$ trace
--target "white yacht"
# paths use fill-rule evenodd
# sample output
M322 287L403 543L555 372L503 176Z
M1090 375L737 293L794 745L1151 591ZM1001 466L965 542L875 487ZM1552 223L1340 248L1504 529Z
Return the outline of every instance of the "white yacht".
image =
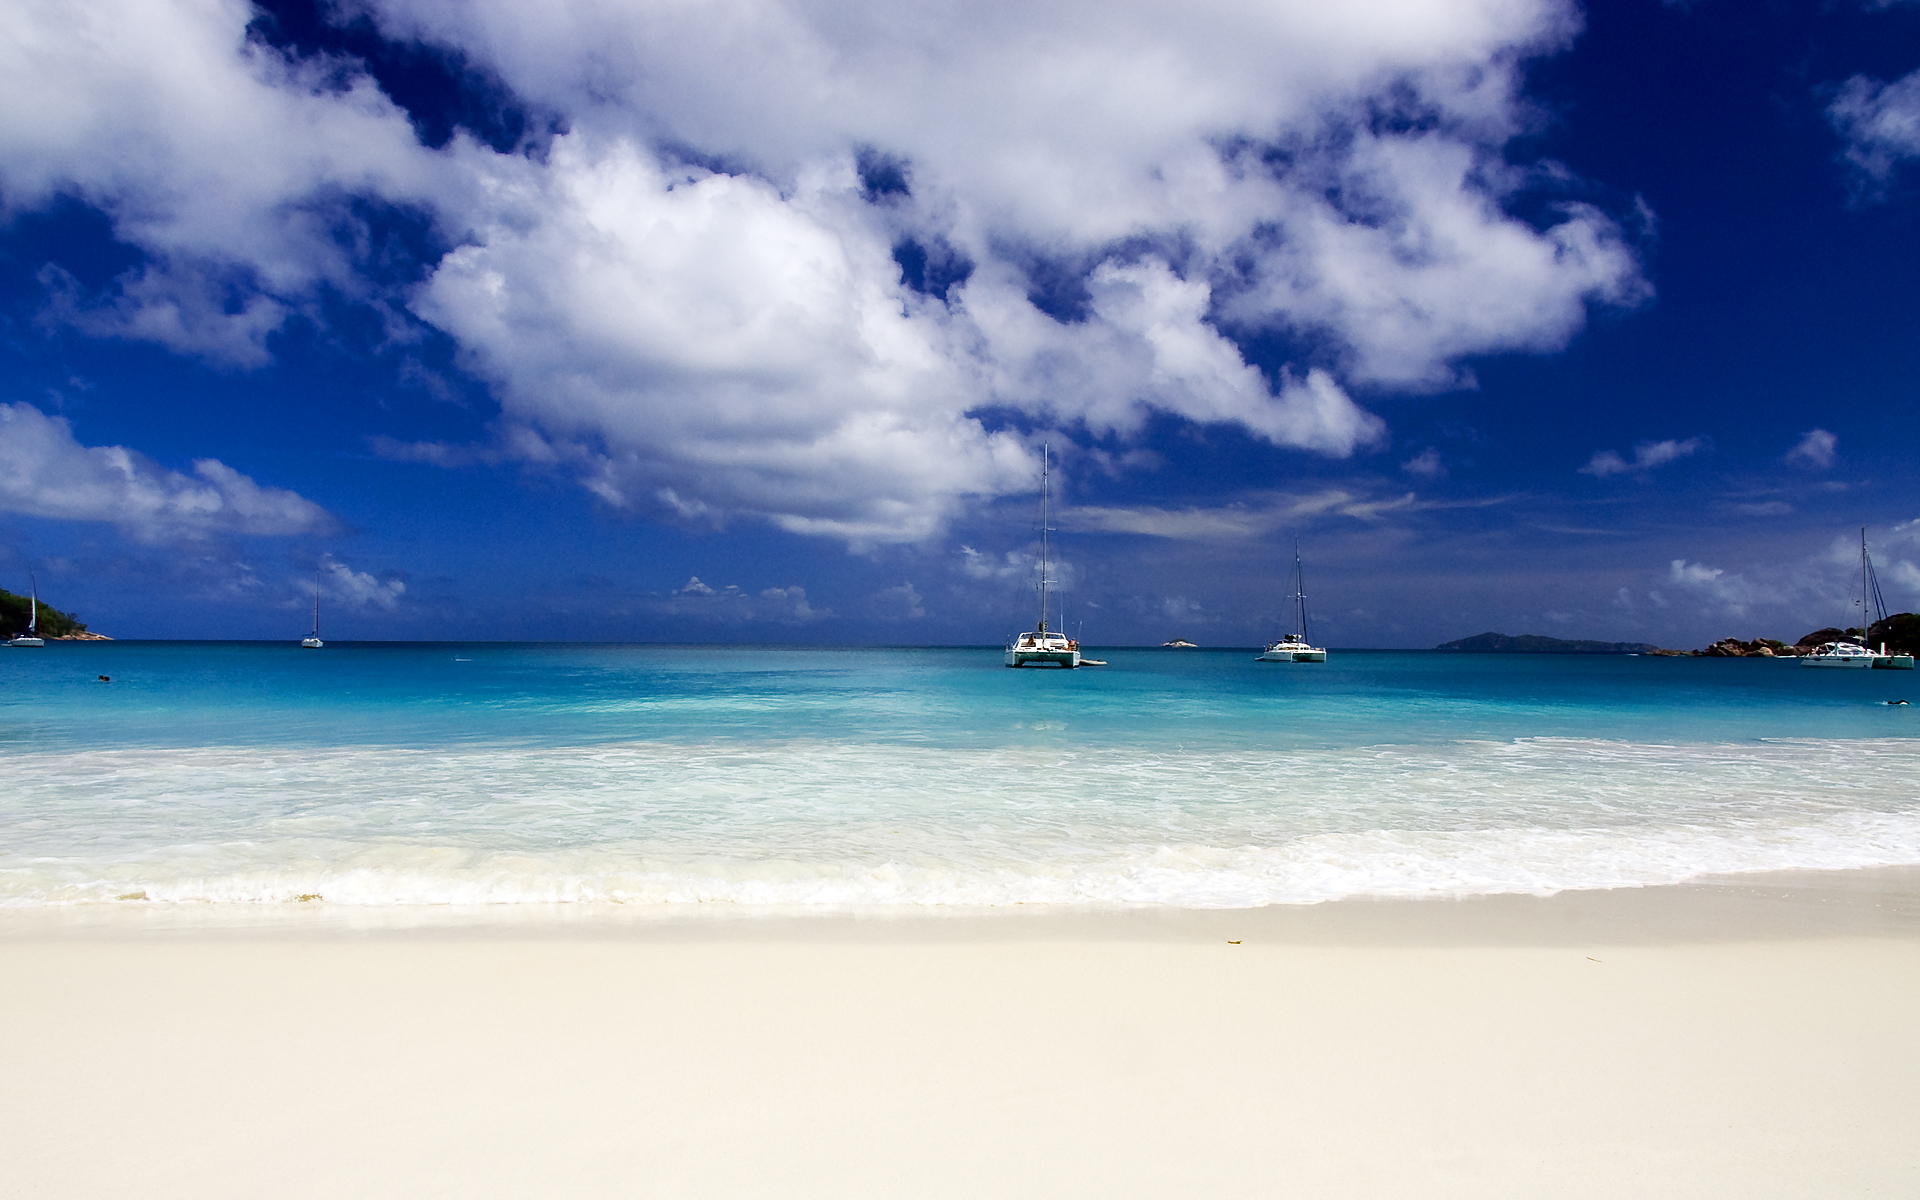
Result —
M1311 645L1308 640L1302 569L1298 543L1296 538L1296 553L1293 600L1295 617L1295 630L1273 643L1266 645L1255 661L1295 663L1324 663L1327 659L1327 649Z
M313 609L313 628L311 633L298 644L303 648L316 649L324 647L324 643L319 635L319 593L318 578L316 578Z
M1804 655L1799 659L1801 667L1847 669L1867 669L1876 665L1876 659L1880 657L1864 646L1850 641L1837 641L1823 644Z
M11 647L28 648L44 648L44 640L37 636L37 581L30 571L30 611L28 629L9 638L5 644Z
M1048 628L1049 604L1048 587L1058 582L1050 578L1049 534L1050 500L1050 448L1043 446L1043 480L1040 522L1041 546L1039 565L1039 611L1035 629L1021 634L1009 642L1005 651L1004 664L1008 667L1049 666L1068 668L1080 667L1083 662L1077 641Z
M1866 527L1861 528L1861 642L1842 640L1826 643L1800 657L1802 667L1833 669L1883 669L1914 670L1914 657L1906 654L1889 654L1883 641L1878 654L1865 643L1867 635L1875 623L1887 620L1888 613L1869 554Z

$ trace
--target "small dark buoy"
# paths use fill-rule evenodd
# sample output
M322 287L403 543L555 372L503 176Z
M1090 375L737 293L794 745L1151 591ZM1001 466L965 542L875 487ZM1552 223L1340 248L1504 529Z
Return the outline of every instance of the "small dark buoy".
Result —
M111 682L109 675L102 674L97 676L98 681L103 682Z

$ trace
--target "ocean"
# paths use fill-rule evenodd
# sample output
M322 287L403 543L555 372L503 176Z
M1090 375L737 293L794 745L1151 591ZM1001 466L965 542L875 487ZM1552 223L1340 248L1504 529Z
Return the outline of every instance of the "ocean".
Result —
M381 905L582 904L820 907L1020 905L1246 907L1362 896L1441 896L1664 884L1705 874L1920 863L1920 674L1805 670L1792 661L1335 650L1327 665L1257 664L1252 650L1096 649L1109 666L1071 671L1004 669L998 648L824 648L542 644L352 644L111 642L0 651L0 906L128 902Z

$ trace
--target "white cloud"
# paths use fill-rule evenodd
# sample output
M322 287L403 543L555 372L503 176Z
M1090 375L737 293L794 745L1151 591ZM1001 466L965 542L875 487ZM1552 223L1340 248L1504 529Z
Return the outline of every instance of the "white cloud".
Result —
M558 9L506 0L357 0L389 33L450 46L569 127L541 158L498 154L465 138L425 150L402 113L348 62L291 61L243 36L253 10L241 0L0 0L0 191L16 211L67 193L99 208L149 260L97 297L50 268L47 319L245 366L265 361L272 332L329 290L439 325L493 388L504 412L495 446L386 448L433 462L515 457L571 471L606 501L714 524L742 517L861 544L928 538L972 502L1031 488L1036 458L1023 440L982 424L984 410L1130 440L1154 412L1239 425L1276 444L1338 457L1378 444L1385 425L1351 395L1453 386L1468 355L1564 346L1593 304L1634 304L1646 291L1635 258L1604 213L1564 203L1543 227L1508 216L1506 202L1557 175L1507 165L1506 146L1535 119L1518 92L1524 58L1567 45L1579 23L1570 0L1361 0L1345 5L1215 0L1200 4L727 0L695 7L574 0ZM404 298L370 279L360 200L420 214L458 247ZM909 241L974 270L940 297L904 288L893 249ZM911 192L868 203L855 167L862 146L897 157ZM1267 374L1249 364L1232 337L1273 331L1306 349Z
M1843 85L1827 110L1830 122L1847 141L1844 156L1872 186L1884 183L1901 160L1920 156L1920 70L1890 84L1862 76L1854 76Z
M68 422L23 403L0 406L0 510L67 520L114 523L141 540L153 541L235 534L286 536L334 533L337 523L323 508L289 490L267 487L214 459L195 459L193 476L165 469L145 456L120 446L83 446L74 438Z
M62 274L50 274L51 318L72 320L85 331L154 341L180 351L244 366L266 362L265 338L322 284L360 298L370 294L359 270L366 256L351 202L360 195L398 206L443 207L464 185L446 170L456 156L422 150L405 115L365 76L337 61L293 62L244 38L255 10L244 0L11 0L0 5L8 36L0 41L0 196L11 213L45 204L57 195L72 195L108 214L119 237L146 252L151 261L130 271L112 294L89 303Z
M1814 429L1807 432L1802 438L1784 457L1787 463L1817 469L1824 469L1833 466L1838 439L1837 435L1822 429Z
M733 584L717 589L705 583L696 575L680 588L675 589L647 606L660 613L697 618L727 624L740 624L757 621L799 624L830 617L832 610L811 606L803 587L796 585L764 589L756 594Z
M1036 559L1019 551L1007 551L999 562L970 546L962 545L959 549L960 569L969 579L1006 581L1031 577L1035 567Z
M1071 531L1130 534L1185 540L1254 540L1284 529L1297 528L1302 522L1334 515L1373 523L1391 514L1457 507L1484 507L1505 502L1501 499L1461 503L1421 501L1413 492L1373 498L1343 487L1302 495L1272 494L1219 506L1172 509L1155 506L1071 506L1057 513L1060 527Z
M1419 478L1431 480L1445 478L1447 471L1438 448L1429 446L1401 465L1402 470Z
M909 581L895 587L881 590L875 597L881 608L891 617L898 619L917 620L925 617L924 599Z
M398 579L381 580L368 573L354 570L329 554L322 557L319 576L322 591L331 602L357 608L375 607L386 610L392 610L406 590L404 582Z
M1578 473L1589 474L1601 479L1616 474L1648 471L1696 453L1705 443L1705 438L1695 437L1683 441L1669 440L1641 443L1636 446L1633 460L1629 461L1613 450L1597 451L1585 466L1578 469Z
M1763 587L1750 582L1742 574L1728 574L1725 570L1674 558L1670 565L1668 582L1701 600L1712 609L1736 616L1746 616L1754 604L1776 601L1779 597L1776 589Z

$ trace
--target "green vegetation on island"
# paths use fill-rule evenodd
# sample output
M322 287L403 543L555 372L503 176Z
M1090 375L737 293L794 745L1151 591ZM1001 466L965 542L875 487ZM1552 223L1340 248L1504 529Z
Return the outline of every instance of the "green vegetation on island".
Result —
M105 640L102 635L88 633L87 625L77 620L73 615L56 609L41 601L37 607L37 625L35 631L42 638L60 640ZM9 637L27 631L34 612L33 601L27 596L20 596L0 588L0 637Z

